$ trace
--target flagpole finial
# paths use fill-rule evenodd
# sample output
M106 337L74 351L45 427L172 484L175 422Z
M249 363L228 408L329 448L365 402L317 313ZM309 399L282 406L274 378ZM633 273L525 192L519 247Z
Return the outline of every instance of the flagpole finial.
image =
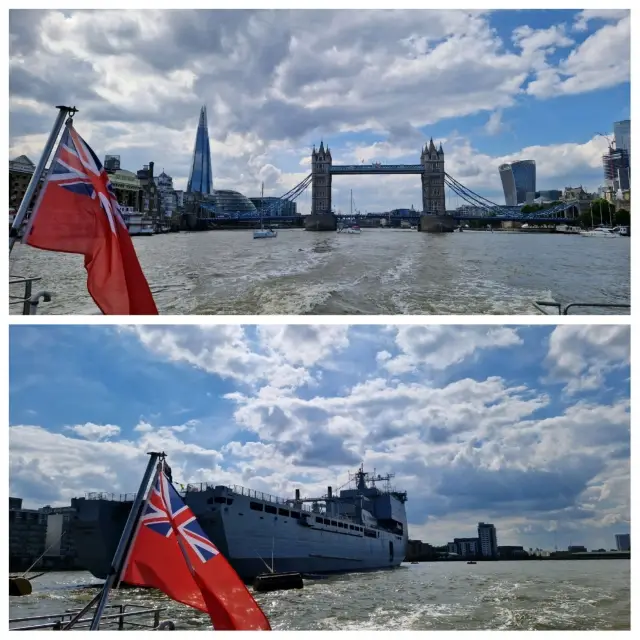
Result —
M57 105L56 108L60 110L63 110L69 113L72 118L79 110L75 107L76 106L71 107L63 105Z

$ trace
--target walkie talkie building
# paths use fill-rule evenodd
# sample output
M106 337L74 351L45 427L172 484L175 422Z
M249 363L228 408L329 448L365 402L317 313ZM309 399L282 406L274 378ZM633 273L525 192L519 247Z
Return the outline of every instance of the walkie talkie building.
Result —
M536 190L536 168L535 161L531 160L523 160L501 165L499 168L500 177L502 182L506 206L514 206L526 202L526 197L528 193L534 194Z
M210 145L209 140L206 109L204 105L201 109L190 172L187 187L187 193L211 194L213 190Z

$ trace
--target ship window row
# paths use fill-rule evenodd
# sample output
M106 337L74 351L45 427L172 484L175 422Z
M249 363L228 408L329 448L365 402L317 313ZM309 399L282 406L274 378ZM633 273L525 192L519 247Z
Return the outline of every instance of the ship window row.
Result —
M356 531L363 532L363 528L356 525L349 524L320 517L316 517L316 523L323 524Z
M250 509L258 511L264 511L268 513L282 515L280 516L291 517L295 519L300 519L301 515L300 512L295 511L282 508L277 508L270 505L265 505L259 502L250 501Z
M231 505L233 503L233 499L232 498L228 498L217 496L212 499L210 498L206 501L210 504L214 503Z

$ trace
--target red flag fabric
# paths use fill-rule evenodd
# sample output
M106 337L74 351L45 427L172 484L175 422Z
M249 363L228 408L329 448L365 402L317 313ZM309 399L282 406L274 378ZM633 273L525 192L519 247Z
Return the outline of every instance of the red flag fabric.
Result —
M133 315L158 315L157 309L147 281L141 268L129 233L121 216L115 194L106 172L94 152L69 123L65 128L44 185L29 221L23 242L38 248L53 251L83 254L88 275L87 284L89 293L104 314Z
M163 471L159 468L146 503L143 508L125 565L121 574L121 580L129 584L159 589L174 600L208 613L215 630L271 630L268 620L232 567L208 538L198 523L192 511L184 502Z

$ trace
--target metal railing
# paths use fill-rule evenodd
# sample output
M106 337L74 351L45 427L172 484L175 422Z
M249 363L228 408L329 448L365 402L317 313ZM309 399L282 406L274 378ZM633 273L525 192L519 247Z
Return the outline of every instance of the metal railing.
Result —
M122 502L131 502L135 499L136 493L128 493L120 494L100 492L89 492L84 494L85 499L90 500L100 500Z
M571 303L564 306L560 303L548 301L536 301L532 303L534 307L544 315L551 315L546 308L550 308L557 312L552 315L569 315L569 310L573 308L585 308L620 309L630 310L631 306L630 304L615 303Z
M22 305L22 315L36 315L40 302L50 302L52 298L52 294L44 290L33 293L33 283L41 280L41 277L27 277L14 275L10 275L9 280L9 287L20 285L24 286L22 295L15 295L9 294L9 305Z
M268 502L290 506L296 503L296 509L307 511L311 512L311 507L303 503L298 505L294 498L284 498L261 492L237 485L225 485L225 487L235 494ZM197 483L193 484L188 484L186 488L187 492L191 491L198 492L212 490L217 486L222 486L208 483Z
M143 605L127 604L108 604L106 610L117 611L106 613L101 618L101 627L109 626L111 630L124 630L125 626L151 630L158 629L162 624L162 629L175 629L175 624L165 621L161 624L160 617L161 612L165 611L167 607L156 607L150 608ZM69 609L62 613L15 618L9 620L10 625L20 623L28 622L47 621L37 624L10 628L11 631L48 629L59 630L75 616L82 609ZM151 624L143 624L131 621L130 618L136 618L153 615L153 620ZM89 626L92 620L92 616L78 620L73 627L79 628Z

